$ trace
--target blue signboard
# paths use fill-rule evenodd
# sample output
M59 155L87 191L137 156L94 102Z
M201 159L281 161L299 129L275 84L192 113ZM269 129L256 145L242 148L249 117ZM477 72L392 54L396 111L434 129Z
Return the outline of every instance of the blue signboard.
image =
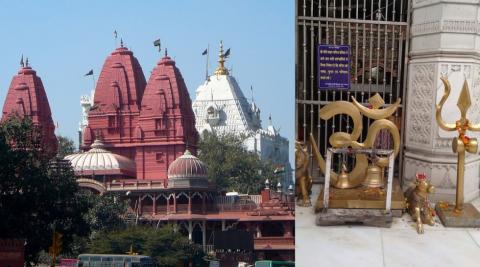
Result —
M350 89L350 46L346 45L327 45L319 44L317 48L318 76L318 83L319 89Z

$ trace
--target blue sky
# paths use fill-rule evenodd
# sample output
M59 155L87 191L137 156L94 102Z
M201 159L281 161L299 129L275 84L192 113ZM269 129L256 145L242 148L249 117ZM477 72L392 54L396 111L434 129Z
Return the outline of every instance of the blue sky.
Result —
M157 38L161 39L163 49L167 46L170 56L174 58L186 82L191 97L195 96L195 89L203 82L205 70L205 57L200 54L210 44L210 67L211 73L216 66L219 42L223 39L225 48L231 48L231 56L227 62L247 98L251 98L250 85L254 87L254 97L261 110L263 125L267 125L270 112L274 123L290 141L290 148L293 152L294 124L294 1L264 0L260 1L250 0L224 1L215 0L119 1L0 1L0 102L2 106L12 77L18 70L21 54L28 57L31 65L42 79L51 107L54 121L59 123L57 134L64 135L76 140L81 111L79 103L80 96L89 93L93 85L92 78L82 76L91 69L98 75L105 59L115 47L114 29L139 60L147 80L160 56L152 43Z

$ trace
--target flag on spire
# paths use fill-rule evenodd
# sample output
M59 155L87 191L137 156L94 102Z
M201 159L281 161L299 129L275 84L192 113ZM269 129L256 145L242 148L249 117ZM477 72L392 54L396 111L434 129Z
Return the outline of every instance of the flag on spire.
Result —
M159 52L161 51L161 43L160 39L158 39L153 42L154 46L158 46Z
M230 48L228 49L227 50L224 55L225 59L226 58L230 55Z
M206 55L208 51L208 49L205 49L202 53L202 55Z
M93 70L92 68L89 72L84 75L84 76L88 76L93 75Z

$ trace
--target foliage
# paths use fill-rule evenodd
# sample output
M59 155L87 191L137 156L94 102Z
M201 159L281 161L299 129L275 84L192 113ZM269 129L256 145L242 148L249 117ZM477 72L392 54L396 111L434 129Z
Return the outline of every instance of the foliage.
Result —
M125 254L132 246L133 251L142 255L146 255L150 256L156 260L159 266L176 266L179 260L191 259L199 262L204 255L199 245L191 244L187 238L179 232L175 232L172 225L165 225L157 229L150 226L143 226L132 227L119 231L105 231L97 235L88 246L88 253L109 254ZM201 264L195 264L196 267Z
M58 142L58 148L57 157L62 158L63 158L68 155L75 153L76 149L75 148L74 141L64 136L57 136Z
M100 233L103 231L121 230L127 227L122 216L126 212L129 202L121 200L118 195L114 194L97 195L88 190L82 190L82 196L86 199L89 208L83 215L88 225L90 231L90 235L78 236L74 236L68 253L62 254L67 257L75 257L79 254L87 252L88 243Z
M23 119L12 117L0 124L0 178L0 238L22 238L26 240L25 253L25 259L28 264L36 262L40 250L47 250L51 243L53 229L61 233L63 237L64 248L70 244L74 235L86 235L89 230L85 220L82 215L88 209L88 204L84 197L79 193L79 189L74 177L73 171L70 166L61 161L52 160L47 152L48 148L42 146L40 132L29 118Z
M98 232L108 230L115 230L122 229L126 226L122 217L121 217L127 210L128 204L126 201L122 201L118 195L114 194L98 195L93 193L89 191L85 191L84 195L85 194L90 204L90 208L85 215L85 217L89 225L93 235L94 235Z
M199 157L208 167L208 176L211 182L216 183L220 188L228 190L235 190L241 193L252 194L258 193L264 185L265 180L268 178L272 184L276 182L273 174L274 170L273 164L266 162L262 162L257 154L247 151L243 144L244 137L231 134L218 135L207 132L203 134L199 144Z

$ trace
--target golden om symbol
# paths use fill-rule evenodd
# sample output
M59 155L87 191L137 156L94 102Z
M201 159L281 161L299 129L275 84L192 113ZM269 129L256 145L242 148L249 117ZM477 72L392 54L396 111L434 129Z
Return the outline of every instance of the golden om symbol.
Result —
M320 119L327 120L336 115L344 114L349 116L353 122L353 129L351 133L341 132L333 133L329 138L330 145L334 148L350 147L355 148L372 148L376 138L382 129L388 130L392 136L394 142L393 147L395 157L398 153L400 148L400 136L399 131L395 124L386 118L390 117L397 109L400 105L400 99L390 106L386 108L380 109L384 104L383 100L378 93L368 100L373 109L367 108L357 102L352 95L352 102L342 101L338 101L330 103L320 109ZM365 177L368 161L367 156L363 154L356 154L355 166L349 174L348 172L349 182L347 188L353 188L359 186ZM312 134L310 136L314 153L321 171L325 174L326 170L325 160L319 152L315 140ZM363 127L362 120L362 115L375 120L369 127L367 135L363 143L358 142ZM388 158L381 156L376 165L383 168L388 166ZM336 185L338 174L331 170L331 184Z

